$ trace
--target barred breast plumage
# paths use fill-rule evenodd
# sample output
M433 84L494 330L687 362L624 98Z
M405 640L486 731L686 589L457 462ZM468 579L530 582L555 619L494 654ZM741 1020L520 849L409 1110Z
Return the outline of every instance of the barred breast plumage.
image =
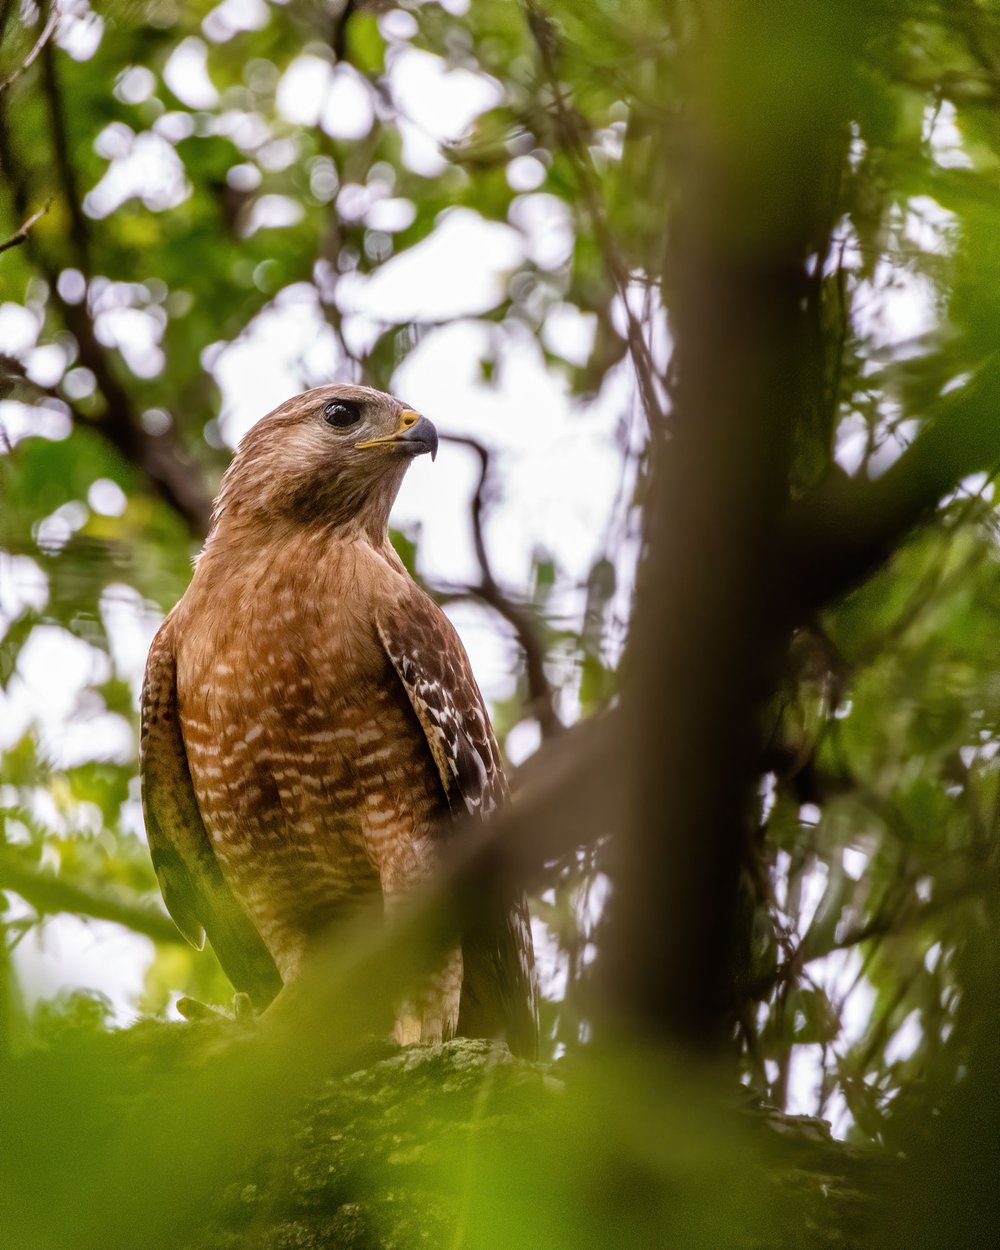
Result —
M432 871L435 826L446 810L439 779L415 715L374 631L352 605L338 603L338 586L369 584L373 574L360 563L379 558L364 544L314 539L292 552L265 552L247 573L270 578L266 599L277 611L238 611L246 586L217 581L210 566L176 620L178 708L195 791L209 837L227 879L247 909L286 982L294 977L312 939L337 915L386 884L416 880ZM205 636L186 626L190 617L204 613L227 624ZM379 574L385 581L400 577L388 564ZM301 585L303 562L311 575L305 596Z

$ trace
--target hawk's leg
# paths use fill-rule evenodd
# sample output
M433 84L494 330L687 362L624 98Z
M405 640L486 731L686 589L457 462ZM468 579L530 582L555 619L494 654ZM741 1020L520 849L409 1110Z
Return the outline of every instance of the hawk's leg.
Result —
M456 1036L463 976L463 960L461 946L456 946L445 954L439 966L426 976L397 1007L394 1034L400 1045L420 1043L439 1043ZM381 866L380 873L386 914L391 916L396 909L402 906L431 875L432 867L410 847L408 853L393 855Z
M393 1036L401 1046L419 1043L439 1043L455 1036L458 1019L463 971L462 948L456 947L447 954L444 964L424 979L414 992L398 1005Z

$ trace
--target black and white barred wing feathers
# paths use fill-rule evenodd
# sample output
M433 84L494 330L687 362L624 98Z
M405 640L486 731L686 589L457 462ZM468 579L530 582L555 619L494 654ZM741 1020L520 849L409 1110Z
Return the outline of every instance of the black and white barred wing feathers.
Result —
M462 643L448 620L434 602L415 592L399 610L378 618L377 627L385 650L404 686L428 742L452 812L456 817L470 815L485 819L506 800L507 790L500 754L483 700Z
M508 791L499 749L484 702L463 645L447 617L433 601L414 586L412 594L377 616L376 627L386 652L407 693L434 759L452 818L485 820L508 800ZM463 935L464 975L458 1033L468 1036L505 1036L514 1052L533 1058L538 1048L537 985L529 916L524 896L484 914L473 930Z

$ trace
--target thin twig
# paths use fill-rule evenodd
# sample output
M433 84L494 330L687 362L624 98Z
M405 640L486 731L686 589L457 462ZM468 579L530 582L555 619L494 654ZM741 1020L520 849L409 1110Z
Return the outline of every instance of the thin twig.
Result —
M628 266L620 254L617 241L608 225L600 192L595 182L576 116L567 104L557 65L558 40L553 24L535 0L525 0L527 24L537 47L543 72L553 94L555 119L567 155L576 173L578 183L605 266L621 301L627 329L626 342L633 362L648 423L653 434L662 434L665 416L656 388L656 369L639 321L629 303L628 294L631 278Z
M53 10L50 15L37 41L22 63L7 79L0 83L0 95L8 89L33 63L53 35L59 23L60 17L58 10Z
M483 520L486 501L486 489L490 466L490 454L487 448L470 436L442 435L442 441L466 447L475 452L480 462L480 475L470 506L474 547L481 575L479 584L469 588L470 592L493 609L511 625L524 655L531 713L538 719L543 738L561 732L564 726L555 709L555 695L544 668L545 650L535 622L527 611L509 597L496 580L485 541Z
M48 212L53 199L49 197L40 209L29 217L10 238L0 244L0 253L24 244L33 225Z

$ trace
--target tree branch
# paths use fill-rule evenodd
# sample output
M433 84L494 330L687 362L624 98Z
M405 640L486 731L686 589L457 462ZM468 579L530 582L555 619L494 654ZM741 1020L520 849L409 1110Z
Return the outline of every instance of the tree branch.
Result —
M151 435L142 426L134 412L130 396L115 374L107 354L96 339L92 322L84 306L67 304L59 295L52 281L53 296L67 327L77 341L80 364L91 370L106 404L106 410L100 418L86 417L76 409L70 408L76 423L98 433L126 459L140 470L160 497L179 514L195 537L202 537L209 529L212 503L199 474L185 456L176 441L168 435Z
M40 868L25 856L9 848L0 848L0 888L14 892L42 914L67 913L114 922L156 941L183 944L184 940L168 916L156 907L130 902L111 892L79 885Z
M21 245L26 242L31 227L47 213L52 202L50 196L42 207L25 220L15 233L8 239L0 243L0 253Z
M886 561L906 534L932 514L944 496L954 490L963 478L977 472L996 473L1000 459L1000 355L987 360L976 377L965 386L941 399L910 448L879 479L850 478L838 471L810 497L789 509L784 527L792 604L799 615L807 615L849 592Z
M740 877L749 869L763 728L761 710L774 690L788 636L778 556L796 425L823 383L807 361L807 261L830 213L829 172L843 157L853 49L861 34L834 5L819 10L805 4L699 6L700 20L676 55L687 78L683 135L658 136L684 154L668 255L675 365L669 440L654 440L644 559L640 569L622 700L627 780L626 835L618 841L599 970L605 995L619 1009L622 1029L679 1044L703 1058L729 1051L751 948L740 903Z
M38 39L20 66L5 80L0 83L0 94L6 91L32 64L48 43L59 24L60 16L58 10L54 10L50 14L46 23ZM3 24L6 25L6 19Z
M349 22L358 7L357 0L341 0L340 10L332 17L332 26L330 38L330 46L338 63L347 60L347 39Z
M657 371L639 321L629 303L628 294L631 277L628 265L620 253L618 243L607 222L604 205L594 176L576 112L568 104L558 71L559 39L555 26L536 0L525 0L526 21L537 49L544 76L553 93L555 122L565 152L573 168L605 269L620 299L626 324L626 342L632 359L647 420L652 434L663 434L665 415L657 387Z
M545 650L536 622L528 612L505 593L495 578L485 541L483 519L486 502L486 490L490 467L490 454L487 448L475 439L466 436L442 435L442 441L469 448L477 455L480 463L480 475L470 506L473 540L481 575L479 584L468 588L470 593L492 608L512 626L524 656L530 713L538 719L543 737L551 737L565 728L555 709L555 693L545 671Z
M93 373L106 407L102 418L85 417L78 409L69 406L74 422L101 435L126 460L141 472L154 491L182 518L195 538L208 532L212 502L199 475L171 435L154 436L145 431L135 411L130 395L116 374L110 355L99 343L85 305L67 304L58 291L58 268L27 235L24 241L50 289L51 297L78 346L80 363ZM76 260L85 274L89 275L87 223L76 195L76 179L71 165L51 47L46 45L42 58L53 129L55 161L71 221L71 239ZM26 216L30 193L12 141L6 115L6 101L0 95L0 159L17 213Z
M76 173L71 156L61 91L53 48L49 43L43 47L42 64L42 82L49 113L55 170L62 189L62 197L70 219L70 239L75 255L76 264L88 277L91 272L88 226L83 211Z

